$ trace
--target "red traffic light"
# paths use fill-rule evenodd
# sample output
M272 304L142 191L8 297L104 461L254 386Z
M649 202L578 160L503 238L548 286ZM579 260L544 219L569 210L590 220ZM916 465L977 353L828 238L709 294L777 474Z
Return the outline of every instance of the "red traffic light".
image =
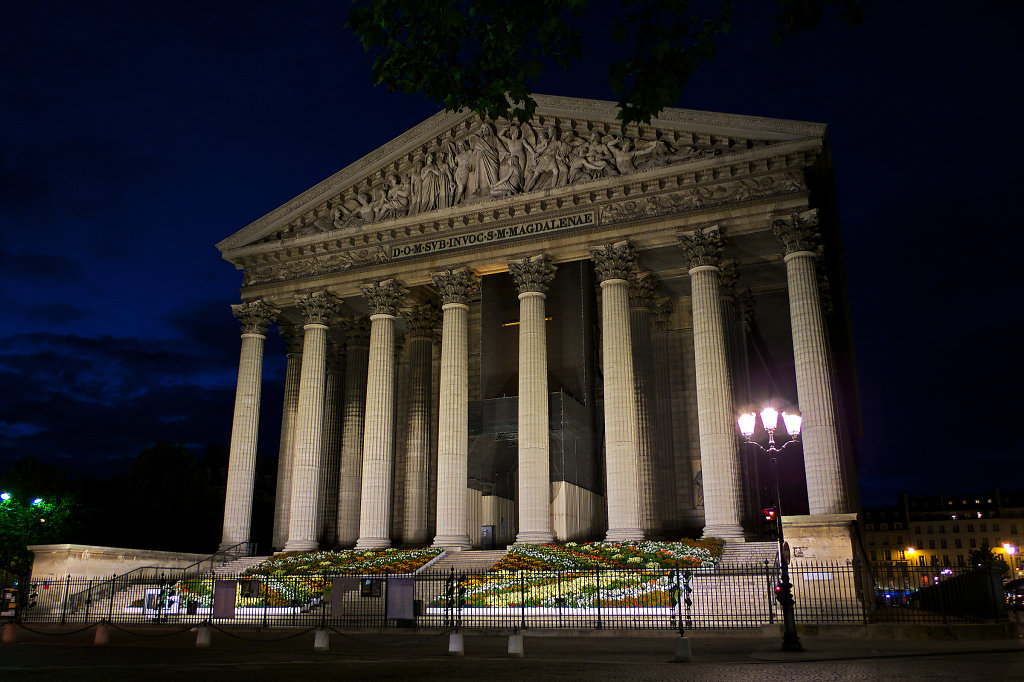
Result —
M775 521L776 517L776 509L772 508L761 509L762 515L763 513L764 520L769 521Z

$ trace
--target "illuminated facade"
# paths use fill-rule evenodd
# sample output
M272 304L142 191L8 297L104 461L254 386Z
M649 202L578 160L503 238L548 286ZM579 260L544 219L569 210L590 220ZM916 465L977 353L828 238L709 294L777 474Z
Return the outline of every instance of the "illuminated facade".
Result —
M669 109L650 124L620 126L612 103L541 96L536 116L524 125L485 121L470 113L439 113L218 244L224 257L244 272L240 303L233 307L243 331L223 536L224 547L250 539L253 461L258 427L263 345L268 325L275 324L289 344L277 483L274 548L299 551L322 547L432 544L452 548L591 537L621 540L701 534L739 541L755 535L767 482L760 462L743 448L734 422L737 408L767 400L797 402L804 415L803 453L786 462L785 511L849 525L858 509L853 447L858 414L827 128L820 124Z

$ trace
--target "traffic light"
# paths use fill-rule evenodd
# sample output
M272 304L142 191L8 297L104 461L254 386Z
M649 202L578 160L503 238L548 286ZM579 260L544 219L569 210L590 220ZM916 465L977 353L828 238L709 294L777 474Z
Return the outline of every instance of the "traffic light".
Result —
M788 583L779 583L774 587L775 597L782 607L791 606L796 603L795 602L792 595L792 585Z
M773 508L766 508L761 510L765 521L774 523L776 519L776 510Z
M761 510L764 523L763 529L766 537L772 540L778 540L778 522L777 511L774 507L770 507Z

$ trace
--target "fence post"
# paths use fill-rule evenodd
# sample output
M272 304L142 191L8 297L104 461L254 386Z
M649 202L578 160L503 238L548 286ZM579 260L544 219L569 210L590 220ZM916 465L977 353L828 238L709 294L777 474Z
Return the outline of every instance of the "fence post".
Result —
M764 561L767 593L766 591L768 610L769 624L774 624L775 618L773 604L772 576L768 559L765 559Z
M520 628L525 629L526 628L525 617L525 574L523 570L520 570L520 593L521 623Z
M601 630L603 626L601 614L601 601L600 578L600 569L594 569L596 589L595 598L595 603L597 610L597 616L596 629Z
M89 623L89 612L91 605L91 594L92 584L93 580L89 579L87 585L87 595L85 601L85 607L84 622Z
M116 583L117 575L116 573L112 575L109 585L108 612L107 622L112 622L112 618L114 597L116 593Z
M69 595L69 591L71 579L71 575L68 574L65 581L64 588L64 592L62 601L61 620L61 624L65 624L67 612L67 604Z

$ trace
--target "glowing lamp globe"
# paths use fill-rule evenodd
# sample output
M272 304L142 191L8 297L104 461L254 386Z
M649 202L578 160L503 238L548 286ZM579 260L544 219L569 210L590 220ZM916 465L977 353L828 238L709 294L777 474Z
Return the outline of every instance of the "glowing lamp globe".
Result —
M771 407L765 407L760 414L762 423L766 431L773 431L777 428L778 422L779 412Z
M783 421L787 432L790 436L795 438L800 434L802 425L802 415L798 412L789 412L787 411L782 414Z
M738 417L738 423L739 429L744 437L749 438L753 435L755 431L757 415L753 412L745 412Z

